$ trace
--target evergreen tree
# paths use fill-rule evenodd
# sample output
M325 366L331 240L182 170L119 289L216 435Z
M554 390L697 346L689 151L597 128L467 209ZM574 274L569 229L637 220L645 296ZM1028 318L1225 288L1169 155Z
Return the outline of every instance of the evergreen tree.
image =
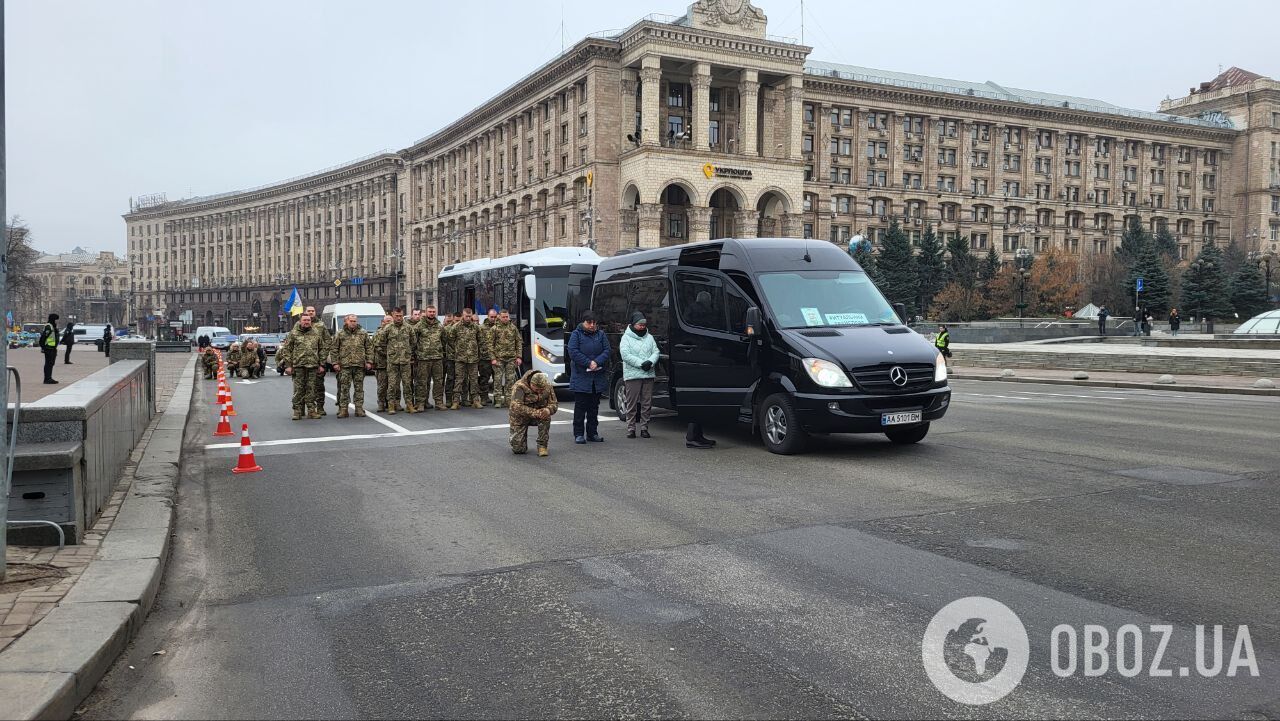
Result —
M1230 317L1233 311L1229 294L1227 278L1224 268L1224 257L1222 251L1212 243L1207 243L1196 258L1183 274L1182 283L1182 295L1180 303L1183 312L1199 318L1220 319Z
M947 270L942 243L934 231L932 225L928 225L922 239L916 261L918 276L918 290L921 300L920 314L927 315L934 297L945 285Z
M990 247L987 252L980 265L978 271L978 280L985 286L993 280L1001 269L1001 263L1000 258L994 247Z
M1170 280L1162 259L1153 243L1146 243L1141 246L1140 254L1129 268L1126 277L1129 296L1132 302L1137 278L1143 278L1144 289L1138 296L1138 302L1155 316L1159 317L1167 313L1171 306L1172 298L1170 287Z
M1175 237L1168 228L1168 224L1162 224L1158 228L1154 238L1155 249L1162 259L1167 264L1176 264L1179 260L1179 250Z
M881 244L880 252L876 262L879 279L876 284L892 304L902 303L906 308L908 318L917 313L919 280L915 255L909 238L895 220L891 224Z
M855 236L855 239L851 240L849 250L851 256L868 275L871 280L878 285L878 278L876 258L873 253L873 245L871 241L861 236Z
M1262 272L1256 264L1245 261L1231 278L1229 285L1230 301L1240 321L1244 321L1269 309L1270 305L1266 296L1265 281Z
M970 237L957 234L947 240L946 246L948 254L946 272L948 283L957 283L963 288L971 289L976 286L977 278L978 259L970 252Z
M1137 218L1133 217L1129 219L1122 233L1120 246L1115 252L1127 269L1132 269L1146 247L1152 245L1152 239L1150 234L1141 224Z
M1247 256L1243 249L1232 239L1223 250L1222 254L1223 258L1223 269L1225 277L1229 279L1233 278L1242 266L1247 263Z

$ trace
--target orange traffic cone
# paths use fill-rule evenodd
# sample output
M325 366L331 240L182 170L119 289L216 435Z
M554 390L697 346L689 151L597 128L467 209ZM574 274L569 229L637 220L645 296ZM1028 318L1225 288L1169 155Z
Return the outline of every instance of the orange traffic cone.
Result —
M216 437L222 437L234 435L227 417L225 404L223 404L221 409L219 422L213 435Z
M225 409L226 395L223 388L220 382L217 391L216 401L215 403L216 405Z
M237 415L235 410L232 397L229 389L225 392L226 410L226 414L229 416L235 416Z
M256 462L251 444L247 423L242 425L242 437L238 465L232 469L234 473L240 473L255 472L263 470Z

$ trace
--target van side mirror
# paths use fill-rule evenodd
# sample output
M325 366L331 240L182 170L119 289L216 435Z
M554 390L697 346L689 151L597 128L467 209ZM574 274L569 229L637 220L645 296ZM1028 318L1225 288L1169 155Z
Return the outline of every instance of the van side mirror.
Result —
M758 307L752 306L746 310L745 319L745 332L748 337L761 337L764 331L761 313Z
M893 308L901 324L907 324L905 303L894 303Z
M533 274L523 276L523 281L525 293L528 298L532 299L536 298L536 278Z

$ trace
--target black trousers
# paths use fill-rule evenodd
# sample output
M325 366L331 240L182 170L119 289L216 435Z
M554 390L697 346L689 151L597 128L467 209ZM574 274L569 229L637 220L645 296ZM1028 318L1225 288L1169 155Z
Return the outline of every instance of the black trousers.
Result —
M573 432L575 437L584 436L588 437L598 435L598 415L600 396L595 393L580 393L574 392Z
M74 344L68 344L65 351L64 362L66 363L70 363L70 355ZM55 359L56 357L56 349L54 352Z
M53 370L58 354L56 347L44 350L44 381L53 380Z

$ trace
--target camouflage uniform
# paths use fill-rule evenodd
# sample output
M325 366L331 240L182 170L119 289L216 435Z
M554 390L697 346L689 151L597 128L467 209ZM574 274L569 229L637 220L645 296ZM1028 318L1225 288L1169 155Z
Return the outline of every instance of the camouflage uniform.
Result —
M484 323L478 327L483 340L482 346L482 355L478 362L477 372L479 393L483 403L488 403L493 390L493 367L491 363L493 357L491 353L483 351L486 349L490 349L492 345L492 331L498 322L497 318L490 320L486 318Z
M377 390L377 411L385 411L387 406L388 384L388 373L386 337L384 332L386 326L382 326L373 334L371 343Z
M281 348L280 352L285 354L286 366L292 368L293 378L293 395L292 399L293 419L298 419L307 412L317 386L323 391L323 378L317 372L328 354L328 347L323 335L314 327L304 330L299 324L288 334ZM309 417L318 419L321 414L312 407Z
M329 363L341 366L337 373L337 414L339 418L346 417L351 386L354 386L354 404L356 417L366 416L363 408L364 396L365 364L372 361L372 349L369 334L359 326L353 331L344 326L334 337L330 348Z
M309 406L317 411L321 416L326 415L325 404L326 400L325 393L324 377L320 376L319 381L313 388L311 400ZM313 318L313 328L319 331L327 348L331 344L333 336L329 330L321 324L317 318ZM322 358L322 366L324 363L325 358Z
M434 320L422 318L415 329L415 369L414 390L415 406L422 411L427 408L430 397L434 395L435 409L440 410L447 410L444 392L444 364L443 329L438 319Z
M442 331L442 338L444 349L444 374L445 378L444 389L446 404L451 406L455 398L454 387L456 382L455 363L455 333L460 322L454 321L444 325Z
M412 327L403 321L398 324L393 322L382 329L387 356L388 374L387 414L395 414L401 401L402 393L406 412L414 413L412 382L410 374L413 355L413 342Z
M226 366L226 374L233 378L238 376L240 353L240 347L238 343L233 343L228 348L225 359Z
M256 348L251 349L243 346L240 349L237 361L237 372L240 378L251 378L255 376L260 368L260 360Z
M453 334L455 373L454 401L451 408L455 409L468 402L475 408L482 407L477 381L477 366L479 361L487 352L487 341L475 322L462 321L457 325Z
M537 425L538 430L537 442L540 456L547 455L550 427L550 417L558 411L558 405L553 385L543 372L530 370L512 388L509 412L510 444L514 454L523 454L527 452L527 433L530 426ZM542 412L546 412L546 418L542 417Z
M493 375L493 395L494 407L506 406L510 400L511 388L519 375L519 367L516 361L522 357L522 341L521 334L517 326L511 322L504 323L500 320L494 323L489 335L489 342L492 358L497 361L497 366L491 366Z
M217 358L212 348L206 348L202 353L202 362L205 379L215 379L218 365Z

